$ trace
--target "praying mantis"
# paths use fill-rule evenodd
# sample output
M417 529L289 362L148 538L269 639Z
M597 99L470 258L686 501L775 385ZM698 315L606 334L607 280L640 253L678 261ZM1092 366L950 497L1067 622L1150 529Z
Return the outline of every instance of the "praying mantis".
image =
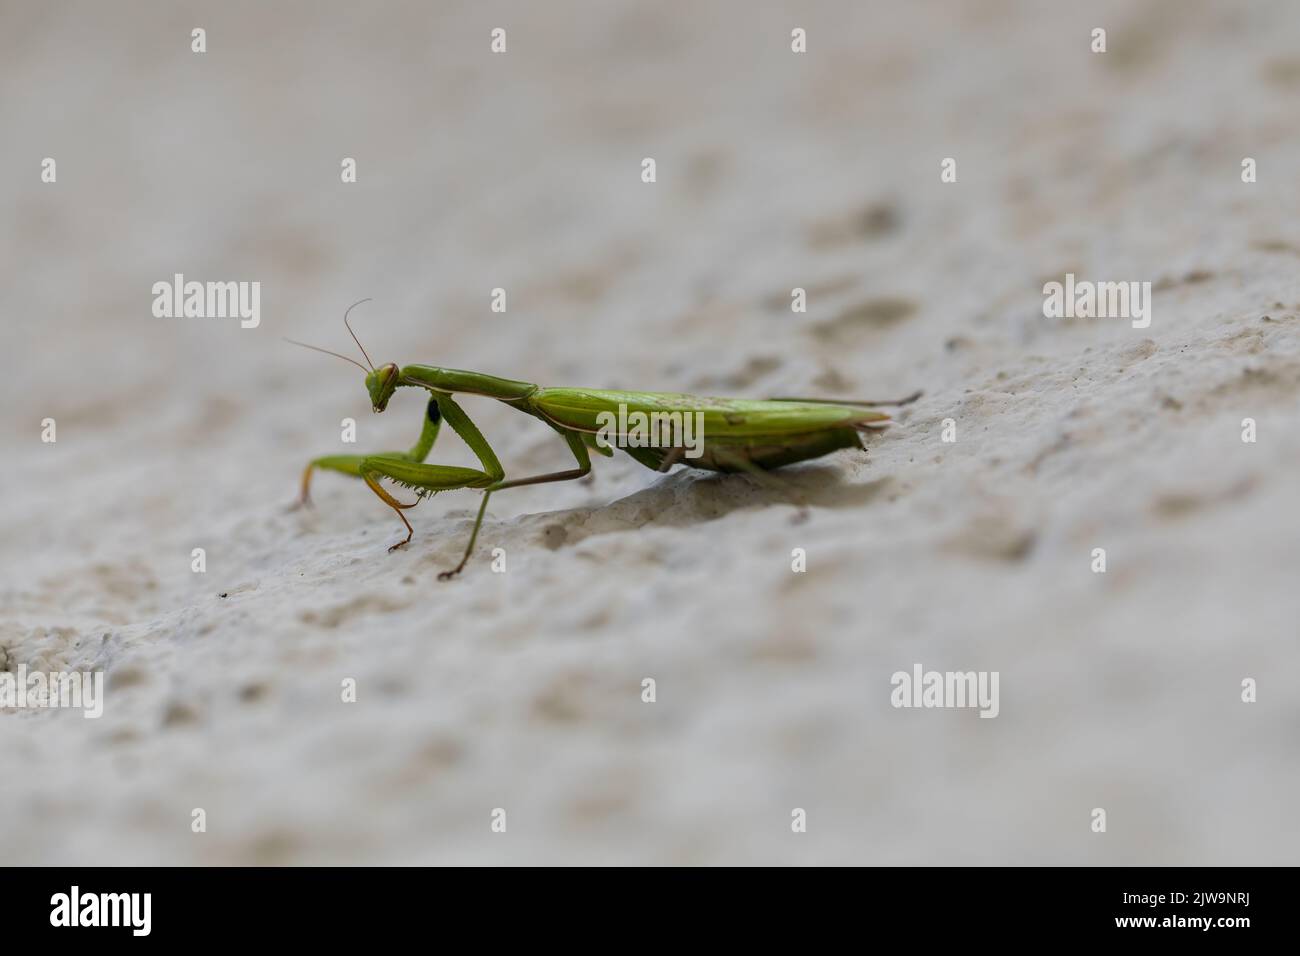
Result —
M414 531L404 513L427 495L458 489L480 489L483 493L467 546L457 567L438 573L440 582L460 574L472 555L491 494L510 488L580 479L591 471L590 451L612 458L616 446L645 467L664 473L677 463L715 472L744 472L758 477L785 465L816 458L842 448L864 448L859 432L888 425L890 416L874 408L907 405L921 396L919 391L901 400L836 400L809 398L735 399L694 396L689 394L546 387L476 372L416 364L401 366L390 362L376 368L347 320L350 313L364 298L345 311L344 324L370 368L342 354L289 339L294 344L339 357L362 369L373 412L382 414L398 387L422 388L430 393L418 441L407 451L360 455L328 455L311 460L302 474L299 506L310 505L310 485L315 470L329 470L360 478L405 524L407 537L388 548L390 552L409 544ZM562 436L578 467L509 480L492 446L452 396L459 393L489 397L542 421ZM699 425L699 440L688 450L680 440L649 445L631 439L624 423L639 414L644 420L666 422L670 416L692 416ZM481 469L424 463L445 421L478 457ZM403 504L379 483L383 478L417 493L417 501Z

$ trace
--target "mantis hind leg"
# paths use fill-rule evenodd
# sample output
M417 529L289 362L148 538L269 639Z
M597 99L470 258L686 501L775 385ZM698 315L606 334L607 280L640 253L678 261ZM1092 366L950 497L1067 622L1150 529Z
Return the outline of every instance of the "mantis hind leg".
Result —
M919 390L901 399L889 400L851 400L781 396L768 398L768 401L796 402L801 403L842 405L867 407L888 406L900 407L913 403L922 397L923 392Z
M807 498L785 478L758 464L742 450L723 449L716 453L716 461L737 473L743 473L762 489L788 497L797 510L792 517L792 524L801 524L807 520L810 514Z
M506 481L498 480L485 489L466 550L456 568L438 573L439 581L446 581L458 575L465 566L473 551L485 514L488 501L493 492L514 487L580 479L591 471L591 462L587 447L580 433L564 431L557 428L566 441L579 466L578 468Z

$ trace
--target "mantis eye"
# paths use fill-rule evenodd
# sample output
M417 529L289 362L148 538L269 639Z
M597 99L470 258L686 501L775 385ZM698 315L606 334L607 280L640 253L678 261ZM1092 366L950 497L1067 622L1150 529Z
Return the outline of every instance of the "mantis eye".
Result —
M367 385L370 392L372 404L375 411L383 411L398 385L400 374L397 366L392 362L375 370L367 380Z

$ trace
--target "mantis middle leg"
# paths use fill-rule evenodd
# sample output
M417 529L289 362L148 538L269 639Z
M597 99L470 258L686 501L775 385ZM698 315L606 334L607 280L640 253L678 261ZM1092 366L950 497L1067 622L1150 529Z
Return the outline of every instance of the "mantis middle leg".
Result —
M588 474L592 468L587 446L581 434L556 428L566 441L579 466L575 469L549 473L507 481L499 480L485 488L468 544L462 558L456 567L438 574L439 581L448 580L461 572L472 553L484 518L488 501L492 493L506 488L578 479Z

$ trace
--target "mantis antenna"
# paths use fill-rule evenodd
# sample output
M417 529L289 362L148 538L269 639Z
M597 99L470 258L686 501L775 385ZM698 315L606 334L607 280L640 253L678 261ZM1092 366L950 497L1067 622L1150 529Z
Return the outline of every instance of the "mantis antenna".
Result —
M348 316L352 310L358 305L373 300L368 297L354 303L345 311L344 320L346 326L350 334L360 349L368 364L370 364L371 371L374 371L374 366L367 353L352 329L348 320Z
M292 344L334 356L342 359L361 368L363 372L367 371L366 367L362 365L354 359L329 350L291 339L285 338L284 340Z

